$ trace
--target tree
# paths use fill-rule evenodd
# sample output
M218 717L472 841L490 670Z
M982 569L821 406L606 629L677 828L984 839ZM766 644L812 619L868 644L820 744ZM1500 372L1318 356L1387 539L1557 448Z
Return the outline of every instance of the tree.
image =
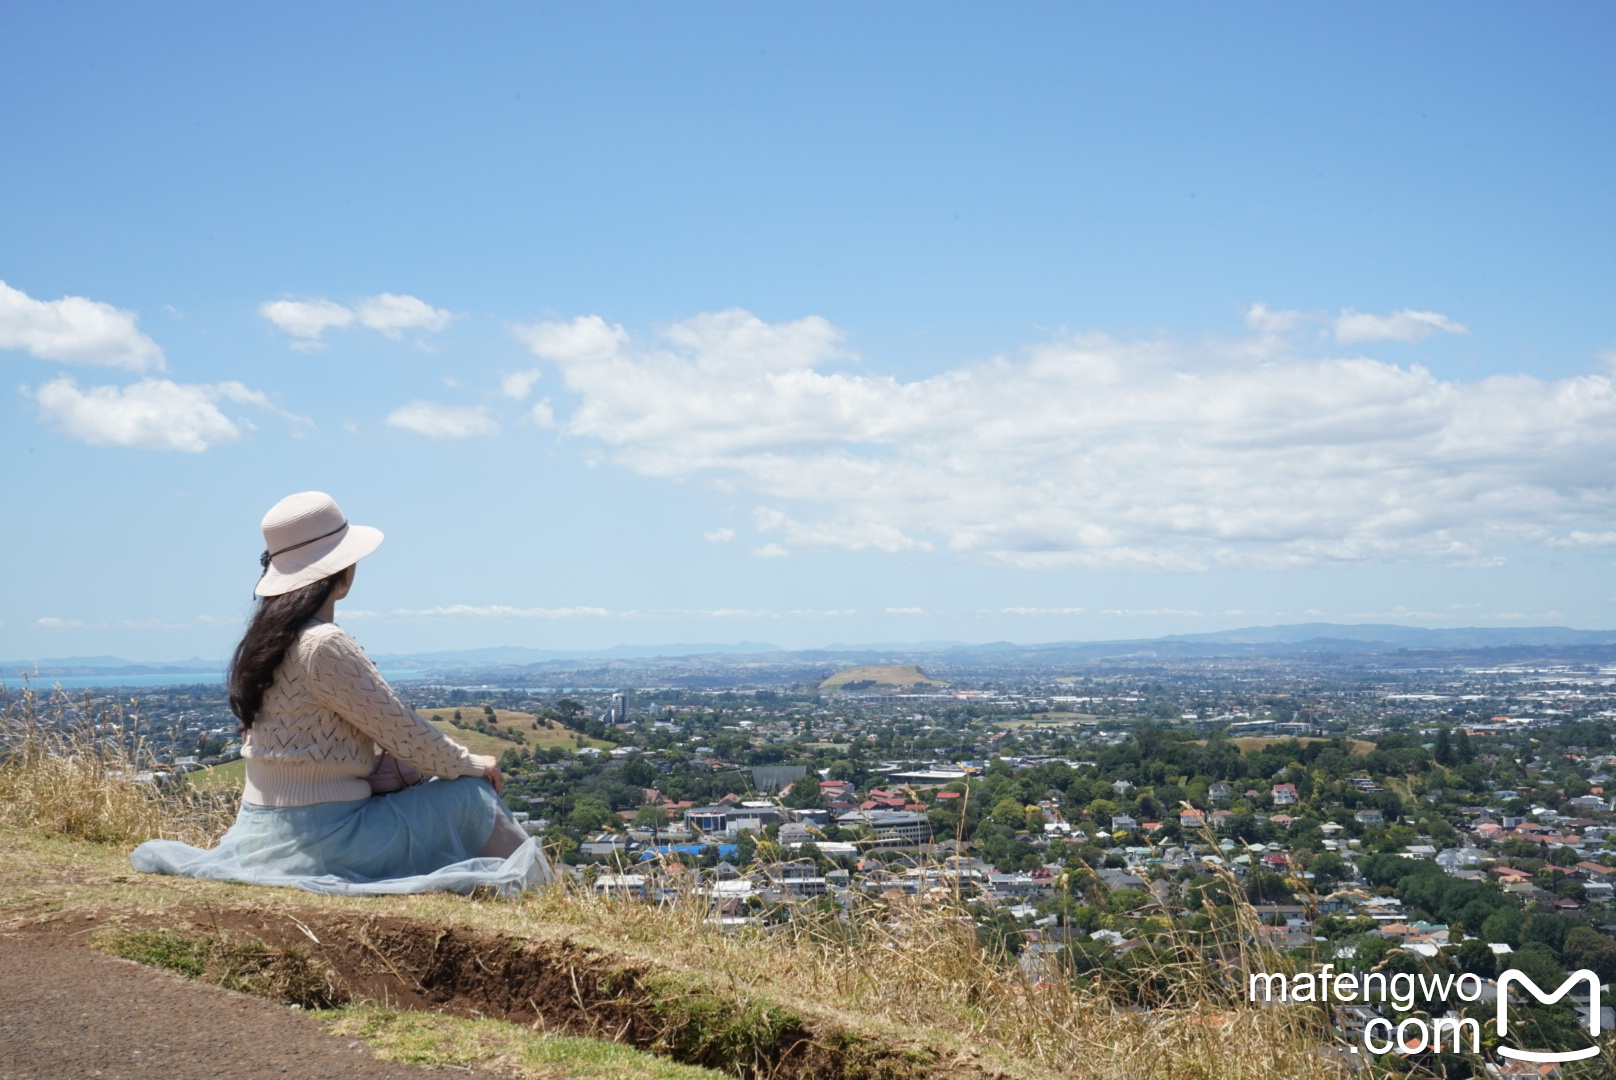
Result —
M1316 858L1310 868L1316 883L1320 888L1325 888L1347 876L1348 872L1345 862L1335 852L1325 852Z
M799 809L819 809L824 807L824 800L821 793L819 778L810 773L793 782L785 800L788 806Z
M1433 754L1437 763L1445 767L1450 767L1458 763L1457 757L1453 747L1448 726L1444 725L1438 728Z
M654 784L657 778L656 769L648 762L636 754L628 760L624 765L621 772L621 778L624 783L635 787L644 788Z
M598 830L614 816L610 808L601 800L592 796L583 796L578 799L569 813L566 822L567 826L587 833Z
M991 811L991 818L993 822L1013 832L1025 828L1026 816L1026 808L1014 799L1007 796L996 802Z
M1102 828L1108 831L1111 818L1120 814L1120 808L1116 802L1108 799L1095 799L1088 805L1088 812Z
M813 860L817 867L822 871L830 864L819 848L812 840L801 842L796 853L798 858Z
M1474 750L1468 733L1461 727L1455 737L1454 747L1455 755L1461 764L1470 764L1474 759Z
M1587 968L1594 971L1602 983L1616 981L1616 941L1590 927L1580 926L1572 930L1567 936L1561 953L1568 964L1578 968Z
M1541 988L1558 987L1567 975L1551 948L1542 942L1528 942L1509 957L1511 966L1519 969Z
M635 827L657 831L666 828L669 822L668 814L665 808L652 804L641 805L636 813L633 823Z
M1507 944L1513 947L1519 945L1523 918L1520 912L1510 908L1497 910L1486 918L1481 927L1481 936L1486 942Z
M1478 939L1472 939L1463 942L1456 951L1455 956L1460 971L1474 974L1485 979L1495 978L1497 971L1497 959L1486 943Z

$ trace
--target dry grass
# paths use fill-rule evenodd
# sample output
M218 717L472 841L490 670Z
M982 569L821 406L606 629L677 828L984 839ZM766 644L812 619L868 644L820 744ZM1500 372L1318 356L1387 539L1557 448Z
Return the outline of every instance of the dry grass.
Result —
M186 790L182 784L168 791L140 775L149 768L150 758L137 717L120 708L97 706L88 694L76 699L60 691L41 697L29 683L21 692L0 696L0 823L40 827L59 834L95 842L134 843L157 837L209 844L228 827L236 814L237 793Z
M26 831L0 832L0 890L0 916L59 919L71 910L142 911L147 918L198 903L283 911L344 909L500 932L535 941L565 939L663 971L696 1025L702 1002L722 1002L728 1018L791 1014L824 1018L863 1039L934 1048L941 1061L970 1059L1004 1076L1062 1076L1098 1080L1321 1080L1347 1074L1317 1011L1301 1008L1258 1008L1243 1001L1244 970L1284 970L1283 960L1255 944L1256 914L1242 905L1210 937L1182 931L1173 913L1163 911L1148 960L1124 980L1110 974L1077 978L1058 965L1028 966L981 935L964 899L945 895L918 901L858 900L850 911L801 904L788 923L732 934L715 925L705 901L691 891L684 902L666 906L596 896L581 886L538 891L508 903L440 894L366 899L323 897L240 885L128 875L124 853L131 844L157 835L207 843L227 825L234 809L225 798L180 787L166 791L133 778L143 760L136 725L120 714L94 714L84 702L26 695L7 704L0 740L0 820ZM448 1037L429 1025L402 1025L431 1041ZM101 845L64 849L50 834Z
M977 1049L1057 1075L1108 1080L1263 1080L1344 1076L1343 1067L1320 1049L1336 1040L1313 1012L1249 1006L1243 999L1244 970L1285 970L1274 951L1254 944L1257 917L1247 906L1213 948L1224 957L1219 968L1206 961L1205 943L1170 928L1147 966L1131 977L1132 991L1105 977L1080 981L1055 965L1030 971L1004 952L985 945L963 904L948 896L896 903L869 901L842 916L801 911L792 921L767 932L723 933L706 921L707 912L695 903L657 907L565 889L527 896L512 910L513 921L571 928L630 953L653 950L662 962L701 974L737 997L841 1014L865 1029L943 1037L944 1044ZM1142 1000L1137 988L1142 983L1154 988Z

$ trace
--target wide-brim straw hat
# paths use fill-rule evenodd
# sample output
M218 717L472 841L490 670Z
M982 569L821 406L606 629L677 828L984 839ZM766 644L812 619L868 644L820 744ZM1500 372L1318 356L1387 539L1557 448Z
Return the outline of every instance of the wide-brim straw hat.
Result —
M254 591L260 597L281 595L302 588L347 568L375 550L383 542L384 534L376 528L350 524L332 497L324 492L312 491L290 495L276 504L261 521L266 547L260 561L265 570Z

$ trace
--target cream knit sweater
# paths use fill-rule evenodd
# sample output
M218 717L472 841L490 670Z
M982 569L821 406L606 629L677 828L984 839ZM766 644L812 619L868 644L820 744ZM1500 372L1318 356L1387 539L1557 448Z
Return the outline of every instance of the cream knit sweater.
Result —
M353 637L335 625L310 620L288 651L243 742L242 756L246 761L245 802L268 806L292 806L361 800L371 795L367 779L381 750L429 775L445 779L482 773L495 759L473 754L441 733L401 701Z

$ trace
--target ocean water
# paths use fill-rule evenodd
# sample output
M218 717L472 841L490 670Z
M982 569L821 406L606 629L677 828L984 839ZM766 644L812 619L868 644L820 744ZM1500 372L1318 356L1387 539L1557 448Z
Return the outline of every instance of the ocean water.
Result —
M139 689L176 686L218 686L224 683L224 671L213 672L124 674L115 673L56 676L43 676L33 679L35 690L48 690L59 687L65 690L101 688L124 688ZM0 686L15 693L23 688L24 680L17 672L0 673ZM416 669L382 669L383 676L391 681L415 678L422 674Z

